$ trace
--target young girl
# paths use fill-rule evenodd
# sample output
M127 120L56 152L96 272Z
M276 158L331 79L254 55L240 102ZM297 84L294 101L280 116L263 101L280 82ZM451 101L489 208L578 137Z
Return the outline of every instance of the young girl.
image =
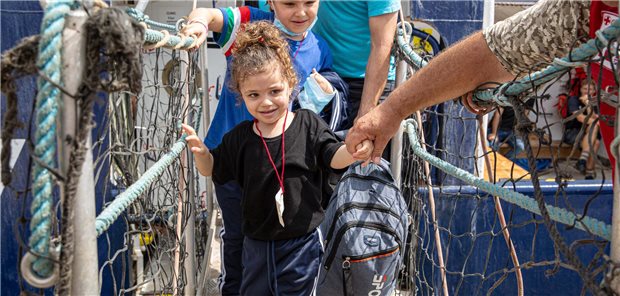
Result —
M227 59L227 69L215 114L204 142L209 149L217 147L226 133L243 121L253 119L244 104L230 88L230 65L233 59L231 52L235 45L237 35L247 23L260 20L266 20L277 24L289 45L289 53L293 59L293 65L300 79L299 88L303 86L309 76L321 85L322 91L331 94L336 102L344 95L346 84L333 72L329 72L332 66L332 57L326 42L310 30L316 21L319 1L293 0L291 1L268 1L274 12L267 12L250 6L219 8L198 8L191 12L188 23L183 30L184 34L197 36L199 46L206 40L208 31L213 31L215 40L221 47ZM219 234L222 239L221 252L222 259L221 272L218 282L219 289L222 295L239 295L242 269L241 260L241 251L243 247L243 236L241 232L241 189L234 181L224 184L216 184L215 188L217 200L221 210L224 226ZM328 122L333 130L338 130L343 118L344 107L331 109L332 113L324 112L320 115ZM314 68L319 74L312 74ZM331 83L324 83L326 77Z
M303 109L296 112L288 112L290 97L298 80L288 52L288 46L274 26L263 21L248 25L238 36L231 69L231 88L241 95L254 120L242 122L225 135L220 145L210 152L191 127L184 125L188 144L195 158L198 170L205 176L213 176L214 182L220 184L235 180L240 184L243 190L242 202L244 243L243 248L243 274L241 288L241 295L309 295L314 293L322 253L321 236L317 229L323 218L321 202L323 177L329 170L345 168L356 160L315 113ZM356 159L367 160L373 148L369 140L357 146Z

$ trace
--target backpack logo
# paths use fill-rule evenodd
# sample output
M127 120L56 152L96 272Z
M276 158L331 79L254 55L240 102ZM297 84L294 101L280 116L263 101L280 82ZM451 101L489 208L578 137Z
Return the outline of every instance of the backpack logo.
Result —
M363 238L364 244L365 244L371 247L375 247L379 246L380 242L379 241L379 237L378 237L374 235L365 235Z
M374 288L373 290L369 291L368 295L371 296L377 296L381 295L381 291L387 281L387 276L385 275L374 275L372 285Z

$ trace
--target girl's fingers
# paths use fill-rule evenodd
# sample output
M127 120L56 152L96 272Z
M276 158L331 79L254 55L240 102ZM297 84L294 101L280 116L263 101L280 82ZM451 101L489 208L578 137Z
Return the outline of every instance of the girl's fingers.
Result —
M190 126L186 124L182 124L182 128L186 133L187 134L189 135L187 136L196 135L196 133L194 129Z
M187 142L192 144L201 143L201 140L195 135L189 135L191 136L187 136L186 139Z

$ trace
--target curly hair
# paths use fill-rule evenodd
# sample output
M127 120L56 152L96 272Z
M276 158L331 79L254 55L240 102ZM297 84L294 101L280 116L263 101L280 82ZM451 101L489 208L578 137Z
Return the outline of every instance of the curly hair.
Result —
M240 82L250 76L266 71L271 64L275 63L277 67L274 71L279 69L283 78L287 81L290 88L294 89L298 82L297 75L290 57L288 43L282 36L279 30L271 23L264 21L259 21L248 24L238 33L235 45L232 51L231 74L231 79L229 87L235 92L240 94Z

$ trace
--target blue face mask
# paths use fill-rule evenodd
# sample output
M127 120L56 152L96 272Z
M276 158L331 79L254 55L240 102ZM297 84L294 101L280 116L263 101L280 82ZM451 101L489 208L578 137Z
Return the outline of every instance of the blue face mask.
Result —
M289 36L296 37L301 36L307 32L311 30L316 23L318 19L316 16L313 22L304 32L300 33L296 33L291 31L283 25L281 21L276 16L274 20L274 25L281 31L285 34Z
M303 86L303 90L299 93L298 98L300 104L302 108L311 110L315 113L319 114L323 109L332 99L335 95L335 91L329 94L323 91L323 90L313 76L308 76L308 77Z

